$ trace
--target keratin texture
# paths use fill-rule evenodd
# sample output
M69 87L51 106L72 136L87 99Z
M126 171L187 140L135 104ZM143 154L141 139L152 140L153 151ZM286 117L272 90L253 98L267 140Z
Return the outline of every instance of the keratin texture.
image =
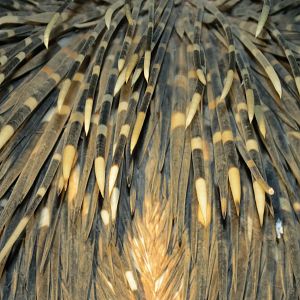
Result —
M300 1L208 0L0 0L0 299L158 299L298 299L300 295L300 102Z

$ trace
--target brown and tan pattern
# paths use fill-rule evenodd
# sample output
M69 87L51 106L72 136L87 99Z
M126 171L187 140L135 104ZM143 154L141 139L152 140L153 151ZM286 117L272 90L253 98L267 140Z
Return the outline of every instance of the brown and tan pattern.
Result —
M0 5L0 299L291 299L298 299L300 295L300 79L300 1L263 0L104 0L1 0Z

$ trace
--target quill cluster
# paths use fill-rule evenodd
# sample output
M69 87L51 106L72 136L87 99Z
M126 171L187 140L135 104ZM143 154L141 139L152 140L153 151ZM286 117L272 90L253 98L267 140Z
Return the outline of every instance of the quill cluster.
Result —
M299 1L201 0L112 0L66 1L3 0L0 4L0 299L77 299L295 299L300 296L300 197L300 48Z

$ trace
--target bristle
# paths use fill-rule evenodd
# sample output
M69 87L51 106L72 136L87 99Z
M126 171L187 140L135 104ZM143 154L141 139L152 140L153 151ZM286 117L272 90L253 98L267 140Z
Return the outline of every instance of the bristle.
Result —
M121 72L125 64L125 63L129 49L130 46L133 41L134 34L138 19L138 15L140 11L141 1L139 1L137 6L135 6L133 7L132 18L133 19L132 24L129 24L124 40L120 54L120 56L118 62L118 68L119 72Z
M97 178L97 180L101 194L104 195L105 175L105 159L106 155L105 151L106 147L107 131L108 122L109 118L108 118L110 113L113 99L113 91L115 87L117 79L117 59L115 58L113 69L111 70L107 85L106 90L101 106L99 115L98 128L96 159L95 162L97 161L97 165L95 164L95 171Z
M124 5L124 0L120 0L118 1L117 1L112 5L108 8L105 14L105 23L108 29L110 29L111 21L113 13L119 8Z
M132 153L137 143L144 122L147 109L153 95L156 83L161 66L162 61L164 57L165 52L173 27L174 18L172 19L167 27L158 50L156 56L153 67L145 93L144 97L142 100L140 110L137 115L137 120L136 120L132 135L130 146L131 153Z
M264 69L267 74L269 77L274 87L280 98L281 98L282 92L281 84L277 74L271 65L261 51L257 48L256 48L254 44L244 36L240 34L235 31L236 32L238 37L252 54L258 61Z
M270 7L271 5L270 0L264 0L263 6L262 10L261 15L258 22L257 27L255 34L256 39L260 34L268 18L268 16L270 11Z
M65 0L64 4L63 4L59 9L53 16L49 22L45 30L44 35L44 43L46 48L48 49L49 42L50 38L51 31L52 31L54 27L62 13L68 6L72 0Z
M125 147L128 141L129 136L130 128L132 128L134 119L134 114L140 94L140 90L136 90L132 95L130 99L128 104L128 108L125 120L123 125L122 125L115 149L112 160L112 166L110 171L109 180L109 196L111 193L113 188L116 181L117 177L121 164Z
M232 32L231 28L224 17L222 13L214 6L206 5L205 7L213 13L217 18L223 27L224 31L225 31L228 42L229 67L229 69L226 76L224 86L221 94L220 97L221 100L225 99L225 98L229 92L232 84L234 74L235 66L235 46Z
M151 57L151 53L152 39L154 23L154 1L151 1L149 7L149 14L148 27L146 43L146 49L144 59L144 76L147 82L148 82L149 78L150 65Z

